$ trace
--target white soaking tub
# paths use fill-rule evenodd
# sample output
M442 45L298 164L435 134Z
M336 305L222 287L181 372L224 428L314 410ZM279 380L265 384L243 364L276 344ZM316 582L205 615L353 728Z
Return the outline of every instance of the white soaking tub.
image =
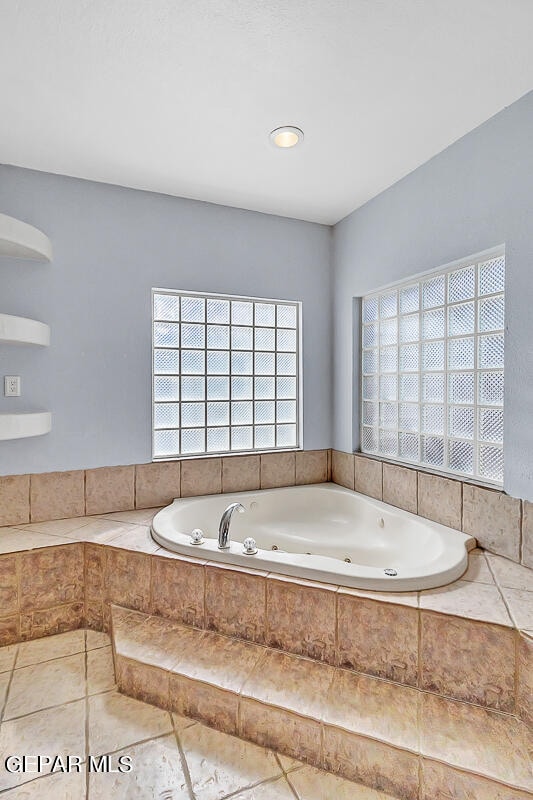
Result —
M468 567L468 551L476 546L475 538L331 483L178 499L155 515L152 526L152 537L164 548L189 556L335 584L379 591L409 591L438 587L458 579ZM231 503L242 503L246 512L233 514L230 527L230 549L218 549L218 531L221 515ZM248 537L256 539L257 554L244 554L243 542ZM194 529L200 529L204 535L202 544L192 544L191 534Z

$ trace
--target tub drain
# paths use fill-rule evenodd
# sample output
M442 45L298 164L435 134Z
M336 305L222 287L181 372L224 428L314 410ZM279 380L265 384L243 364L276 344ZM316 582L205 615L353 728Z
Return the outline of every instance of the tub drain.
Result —
M348 563L352 563L351 560L351 558L347 557L345 559L344 557L344 562Z
M271 548L271 550L275 551L279 549L277 545L272 545Z
M388 568L386 569L384 569L384 573L388 576L395 576L398 574L396 569Z

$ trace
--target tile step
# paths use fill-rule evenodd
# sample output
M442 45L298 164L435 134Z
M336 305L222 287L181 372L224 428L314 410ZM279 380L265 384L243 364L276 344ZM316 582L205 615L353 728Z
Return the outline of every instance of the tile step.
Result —
M533 795L532 755L533 739L531 730L516 717L347 670L216 633L193 628L162 618L114 606L110 609L117 684L123 693L199 720L218 729L407 800L522 800Z

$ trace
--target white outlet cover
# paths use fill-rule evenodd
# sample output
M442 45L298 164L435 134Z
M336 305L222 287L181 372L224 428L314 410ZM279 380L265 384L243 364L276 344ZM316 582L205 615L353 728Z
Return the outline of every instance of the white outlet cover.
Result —
M7 397L19 397L21 394L21 381L20 376L5 376L4 381L4 395Z

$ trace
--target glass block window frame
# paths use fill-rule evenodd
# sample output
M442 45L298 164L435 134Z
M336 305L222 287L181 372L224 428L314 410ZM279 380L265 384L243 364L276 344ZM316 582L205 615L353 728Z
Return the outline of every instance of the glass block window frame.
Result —
M301 302L161 289L152 289L152 461L233 453L262 452L300 449L302 409L301 392Z
M481 482L499 486L503 485L504 311L505 256L501 249L422 275L363 296L361 311L361 451L387 459L423 466L434 471L473 478Z

